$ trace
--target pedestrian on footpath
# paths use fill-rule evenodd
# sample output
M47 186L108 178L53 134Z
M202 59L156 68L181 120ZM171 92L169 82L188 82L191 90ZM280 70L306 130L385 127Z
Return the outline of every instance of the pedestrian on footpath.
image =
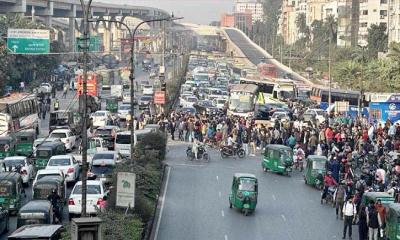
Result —
M344 224L343 235L342 239L345 239L346 237L347 227L349 230L349 239L352 239L352 225L354 221L355 223L356 215L357 213L355 204L352 202L352 198L350 197L348 197L348 199L344 205L343 210L344 220Z

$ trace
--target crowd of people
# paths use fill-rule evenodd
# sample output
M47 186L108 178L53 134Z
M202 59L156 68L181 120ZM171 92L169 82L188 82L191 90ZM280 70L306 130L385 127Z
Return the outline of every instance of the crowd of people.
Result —
M328 194L333 194L332 198L335 205L337 218L344 219L343 239L347 232L350 238L352 234L352 225L356 220L359 230L359 239L377 239L385 225L385 209L379 201L370 203L366 206L360 203L364 192L387 192L396 198L400 188L399 176L400 172L400 161L397 157L397 152L400 148L400 125L388 121L384 124L375 121L371 122L366 117L354 117L332 114L326 117L326 122L317 125L313 122L302 122L301 113L289 121L276 121L270 124L259 124L255 121L241 117L228 117L224 114L212 116L173 111L169 116L162 115L156 118L151 118L140 116L138 125L143 125L150 122L160 124L162 130L168 131L171 135L171 139L176 141L212 143L215 147L237 144L243 148L247 155L255 155L262 152L267 144L283 144L294 148L294 160L312 155L327 156L327 173L322 180L324 186L321 199L321 204ZM299 112L297 105L291 105L291 112Z

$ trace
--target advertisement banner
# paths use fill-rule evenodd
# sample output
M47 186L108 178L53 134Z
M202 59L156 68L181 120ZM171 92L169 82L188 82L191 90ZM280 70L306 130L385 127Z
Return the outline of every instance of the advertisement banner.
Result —
M380 102L376 103L370 103L369 107L370 117L371 120L375 120L379 122L386 122L384 121L389 120L393 123L400 121L400 103L388 102Z
M154 95L154 103L157 104L165 104L165 92L163 91L156 91Z
M136 175L135 173L123 172L118 172L117 179L117 191L116 202L116 206L121 207L127 207L134 208L135 200L135 187Z

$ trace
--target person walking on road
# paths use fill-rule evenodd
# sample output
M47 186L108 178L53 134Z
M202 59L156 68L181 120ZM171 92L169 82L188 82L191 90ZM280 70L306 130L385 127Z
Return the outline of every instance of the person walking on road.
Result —
M58 111L59 110L59 106L60 104L58 99L56 99L53 104L54 105L53 108L54 106L54 111Z
M344 224L343 235L342 239L345 239L346 237L347 227L349 230L349 239L352 239L352 225L356 218L357 211L356 210L356 205L352 202L352 198L350 197L348 197L348 199L345 203L342 210L344 217Z
M340 211L340 219L343 219L343 212L341 211L343 208L344 202L346 198L346 189L343 180L335 191L334 195L336 210L336 219L338 219L339 217L339 213Z
M65 100L68 90L68 86L66 85L64 85L63 93L63 97Z
M382 224L381 225L382 222L378 213L375 207L372 203L368 209L367 219L368 229L369 240L378 240L378 236L379 228Z

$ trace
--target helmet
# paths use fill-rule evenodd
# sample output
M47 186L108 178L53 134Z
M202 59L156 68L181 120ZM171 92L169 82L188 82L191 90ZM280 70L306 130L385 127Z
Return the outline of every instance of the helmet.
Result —
M327 174L330 175L333 173L330 171L328 171Z
M57 193L57 190L56 189L52 189L52 193Z

